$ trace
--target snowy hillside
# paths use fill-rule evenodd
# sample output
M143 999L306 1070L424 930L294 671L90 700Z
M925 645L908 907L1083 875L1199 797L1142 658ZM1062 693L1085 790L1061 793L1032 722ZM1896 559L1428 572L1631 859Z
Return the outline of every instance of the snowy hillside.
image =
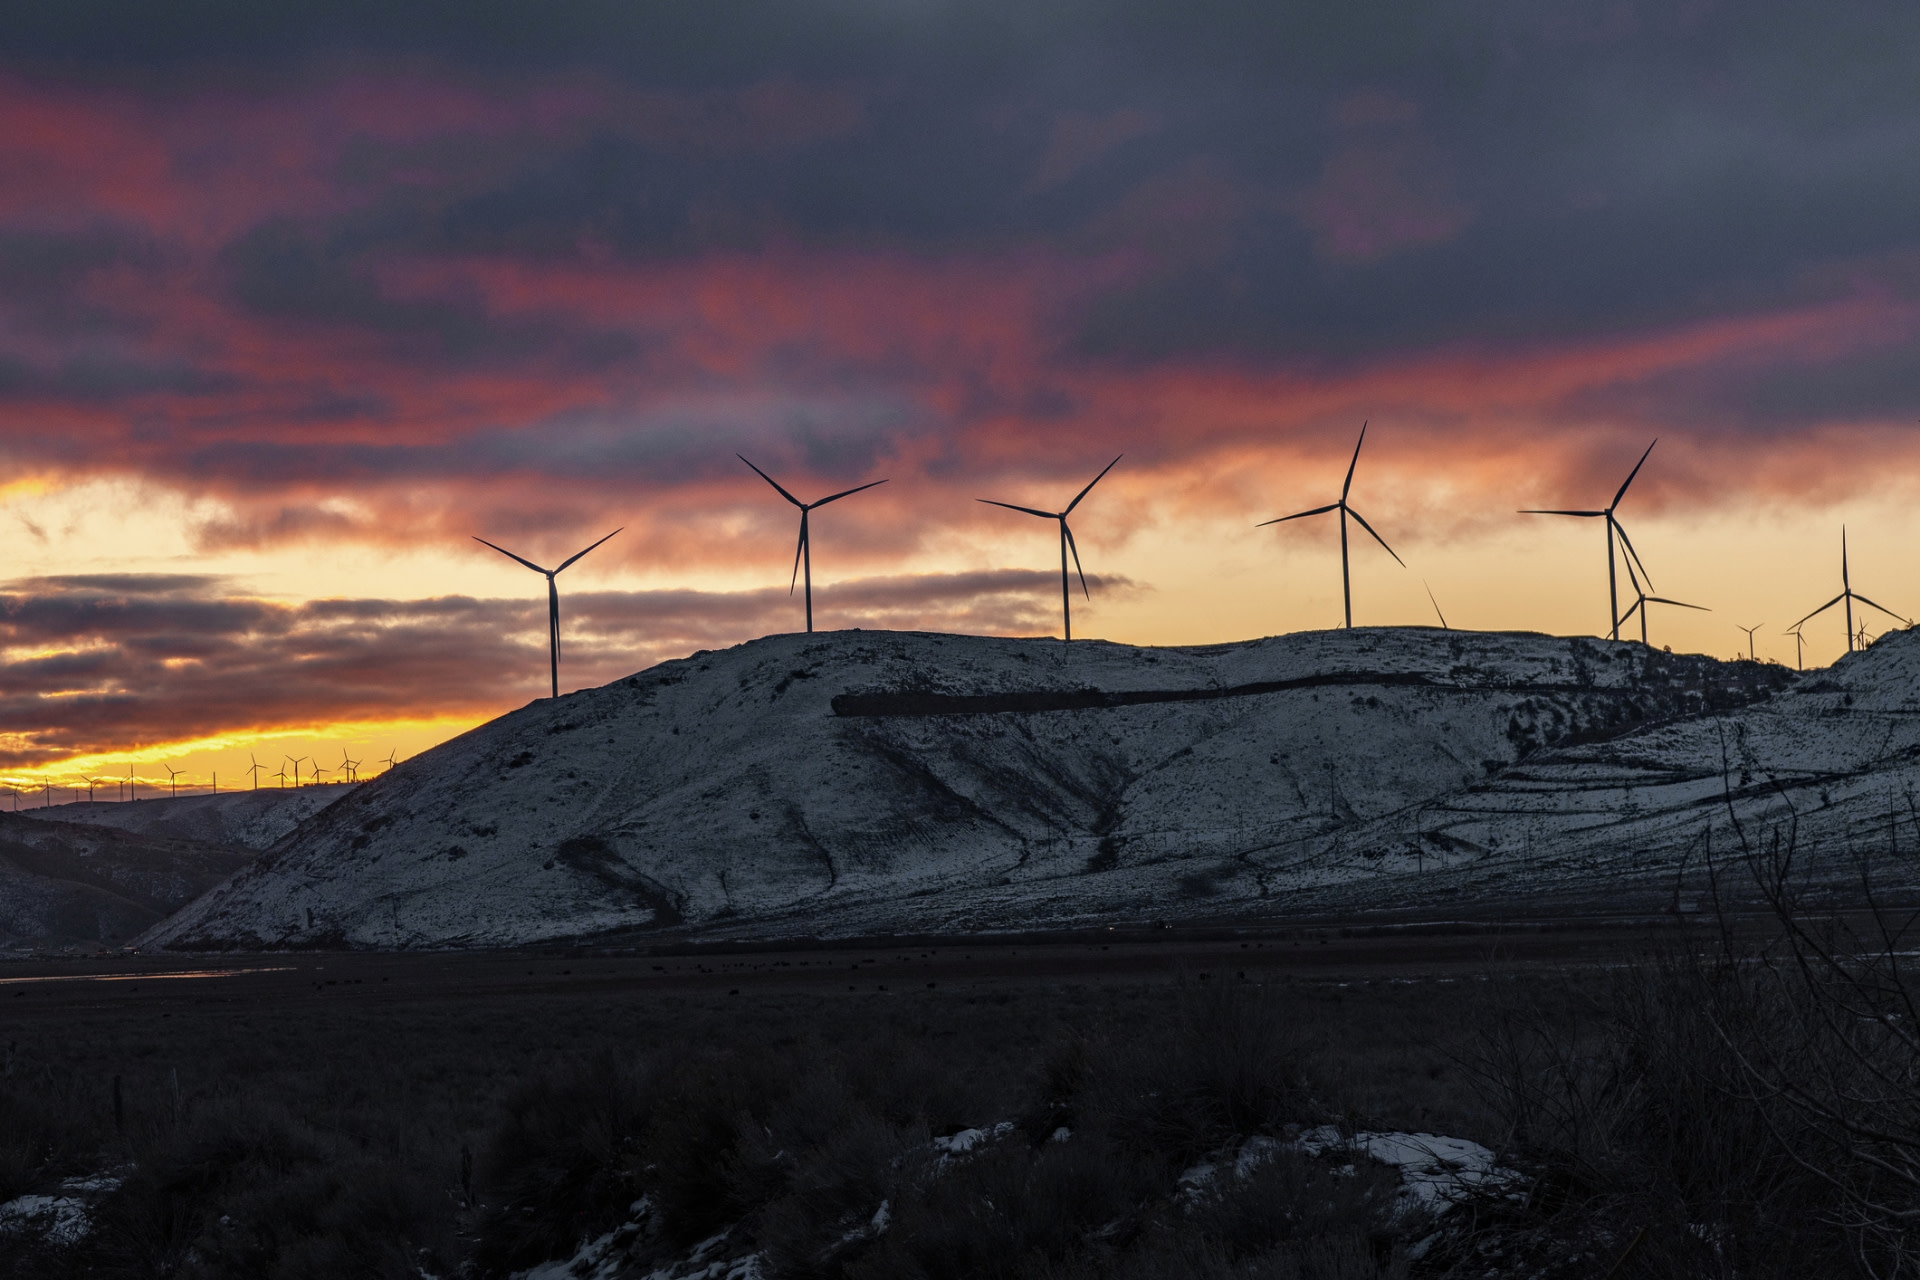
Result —
M351 784L324 784L289 788L270 786L217 793L203 793L120 802L78 802L26 810L35 819L115 828L136 834L254 850L266 849L351 789Z
M150 933L165 946L478 946L659 931L772 935L971 930L1444 903L1467 894L1539 905L1562 893L1672 895L1675 873L1718 810L1724 737L1753 807L1778 806L1768 770L1829 796L1838 822L1870 823L1913 766L1917 637L1904 634L1799 683L1783 668L1666 654L1625 643L1409 628L1306 633L1231 645L1176 649L884 632L776 636L662 665L611 685L533 704L413 759L311 819L269 855Z

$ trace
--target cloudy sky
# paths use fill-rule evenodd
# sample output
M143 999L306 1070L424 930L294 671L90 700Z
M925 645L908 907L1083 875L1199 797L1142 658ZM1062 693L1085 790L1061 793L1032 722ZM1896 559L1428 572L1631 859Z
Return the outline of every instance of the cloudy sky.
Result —
M1054 508L1124 453L1075 518L1094 597L1075 613L1076 635L1199 644L1340 622L1338 528L1329 517L1255 530L1254 524L1335 498L1361 422L1371 422L1352 500L1409 565L1355 544L1356 621L1450 624L1591 634L1607 627L1605 548L1598 522L1517 516L1517 507L1603 506L1651 440L1660 441L1620 511L1661 592L1714 612L1655 611L1653 641L1730 657L1756 623L1760 655L1796 660L1783 627L1836 592L1844 522L1857 587L1903 615L1920 611L1920 77L1920 10L1911 5L1656 3L607 3L591 0L423 5L75 2L0 17L0 779L237 774L250 756L405 754L540 694L546 685L542 580L471 540L478 535L550 564L620 526L623 532L562 576L567 688L802 623L788 590L796 514L734 456L743 453L805 498L887 478L815 518L818 625L1056 633L1058 548L1049 527L975 498ZM1806 627L1809 663L1844 650L1844 626L1827 614Z

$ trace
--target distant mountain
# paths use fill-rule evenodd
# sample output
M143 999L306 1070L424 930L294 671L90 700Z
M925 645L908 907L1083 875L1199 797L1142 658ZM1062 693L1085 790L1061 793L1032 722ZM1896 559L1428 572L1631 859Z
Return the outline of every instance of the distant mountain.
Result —
M92 949L104 944L122 945L254 859L251 851L200 842L134 834L107 827L43 821L29 815L0 814L0 946L16 949Z
M533 704L408 761L314 816L267 856L146 935L147 944L177 948L498 946L559 939L955 932L1374 909L1546 911L1570 905L1652 909L1697 891L1709 845L1727 852L1729 808L1758 825L1799 806L1803 837L1832 851L1882 830L1920 761L1920 637L1904 632L1806 678L1777 666L1667 654L1632 643L1410 628L1305 633L1231 645L1173 649L868 631L778 636L665 664L604 687Z
M23 814L39 820L110 827L136 834L195 841L254 850L266 850L308 818L350 791L355 784L323 784L288 788L270 786L213 793L199 793L122 802L78 802L24 810Z

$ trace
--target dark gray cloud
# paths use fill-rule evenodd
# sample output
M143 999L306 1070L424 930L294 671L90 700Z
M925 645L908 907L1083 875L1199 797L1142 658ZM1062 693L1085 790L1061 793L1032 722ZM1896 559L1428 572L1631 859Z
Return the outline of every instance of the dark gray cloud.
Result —
M1507 355L1550 342L1604 343L1883 293L1906 325L1920 201L1920 11L1906 5L1468 3L826 3L803 5L535 3L161 6L101 0L0 15L0 108L67 114L70 170L0 177L0 453L75 470L110 466L210 488L243 509L212 543L307 537L328 492L461 490L508 476L561 480L611 500L722 476L734 448L821 472L863 475L908 455L929 479L1000 476L964 446L987 430L1093 453L1114 439L1143 461L1187 448L1194 425L1176 414L1134 422L1085 393L1092 380L1184 368L1337 376L1448 349ZM1618 412L1653 428L1779 434L1833 421L1899 420L1920 396L1920 366L1854 333L1756 370L1749 355L1585 389L1537 407L1579 427ZM907 291L929 319L919 344L859 327ZM596 294L598 279L667 281L644 298ZM755 265L757 280L703 278L714 263ZM523 526L556 518L532 499Z
M89 575L28 579L0 587L0 705L0 767L23 768L77 754L110 752L213 735L337 721L496 714L545 691L545 601L445 597L413 600L325 599L294 605L239 595L222 579L188 575ZM670 657L800 626L800 602L783 589L733 593L686 591L565 593L562 598L566 689L602 684ZM1046 634L1055 627L1057 577L1045 571L1005 570L858 580L815 590L816 618L823 629L910 627L980 633ZM1089 578L1102 594L1132 589L1126 578Z

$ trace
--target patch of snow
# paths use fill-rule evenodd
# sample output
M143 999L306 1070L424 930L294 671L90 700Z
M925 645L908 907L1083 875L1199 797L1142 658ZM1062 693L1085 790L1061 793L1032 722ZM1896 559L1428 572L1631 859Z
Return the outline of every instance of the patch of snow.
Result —
M0 1204L0 1236L38 1236L58 1244L71 1244L83 1238L91 1231L91 1205L101 1197L118 1188L124 1180L120 1175L104 1174L70 1177L61 1182L58 1194L27 1194Z

